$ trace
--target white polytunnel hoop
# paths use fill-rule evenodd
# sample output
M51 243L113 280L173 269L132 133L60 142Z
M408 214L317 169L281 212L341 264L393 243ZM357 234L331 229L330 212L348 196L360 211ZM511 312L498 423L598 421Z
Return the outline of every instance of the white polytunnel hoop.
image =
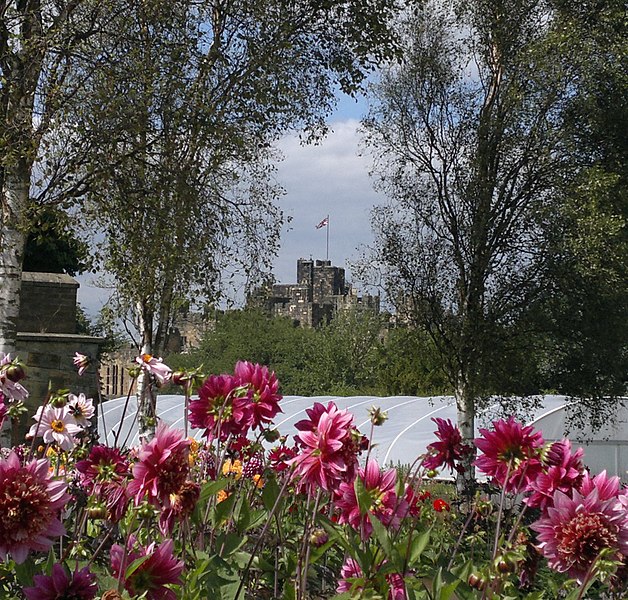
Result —
M280 404L283 412L278 414L274 424L281 434L291 439L298 432L293 425L307 417L306 410L316 402L327 405L331 400L341 409L348 409L354 416L354 423L364 435L369 435L371 426L368 411L374 405L387 413L388 418L383 425L374 428L372 439L373 445L371 456L382 465L410 465L436 438L434 434L436 427L432 419L438 417L456 422L456 409L453 397L447 396L422 397L402 396L379 397L373 396L340 397L336 396L285 396ZM593 474L606 470L609 475L618 475L624 480L628 480L628 408L619 404L613 422L596 432L589 428L571 429L569 436L574 447L582 447L585 453L584 462ZM119 446L138 446L137 421L137 404L135 396L125 397L105 401L99 409L98 430L101 443L113 445L117 434ZM523 421L541 431L546 441L561 440L568 429L568 411L578 409L578 405L565 396L548 395L540 397L539 407L533 410ZM158 395L157 400L157 414L160 420L180 429L184 428L184 395ZM501 405L494 403L476 419L476 428L490 427L490 421ZM189 435L202 441L203 430L190 430ZM124 419L120 428L123 411Z

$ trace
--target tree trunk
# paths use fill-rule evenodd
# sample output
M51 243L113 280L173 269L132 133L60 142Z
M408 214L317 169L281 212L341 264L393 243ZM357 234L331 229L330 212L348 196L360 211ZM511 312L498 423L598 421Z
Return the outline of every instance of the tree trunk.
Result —
M138 417L138 434L141 442L149 442L155 436L156 426L156 393L153 376L143 368L138 376L137 385ZM152 315L143 302L137 302L138 320L138 328L142 339L141 354L145 354L152 355Z
M2 191L2 217L0 233L0 282L2 282L2 291L0 295L0 351L6 353L14 353L16 348L17 323L20 309L20 297L23 255L26 237L25 214L29 199L30 177L30 169L26 161L21 160L12 168L6 168L4 174L4 183Z
M469 442L472 447L474 447L473 441L475 437L475 398L471 386L461 371L458 376L458 383L455 390L455 397L457 409L457 423L464 441ZM471 501L475 486L475 469L473 465L475 458L475 453L471 453L461 462L464 468L463 472L459 473L456 482L459 495Z

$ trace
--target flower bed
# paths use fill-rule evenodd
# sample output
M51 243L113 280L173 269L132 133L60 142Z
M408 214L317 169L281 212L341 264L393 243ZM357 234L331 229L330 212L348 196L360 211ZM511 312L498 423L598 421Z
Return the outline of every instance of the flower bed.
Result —
M152 600L223 598L391 598L624 598L627 592L628 494L617 478L587 474L581 450L573 450L568 440L546 444L540 433L511 419L497 421L469 445L451 422L435 418L435 439L426 454L400 470L381 466L370 456L373 428L385 425L386 415L376 408L370 410L371 431L358 432L351 414L332 403L315 403L292 432L278 432L272 425L282 408L278 380L266 367L239 361L233 373L201 377L198 372L173 374L160 360L145 355L137 360L155 385L172 380L184 386L189 426L205 432L202 444L161 423L153 439L131 449L98 444L93 433L94 406L86 396L61 393L46 399L34 415L29 444L1 451L0 478L0 597L32 600L145 598ZM0 367L0 421L18 410L25 393L22 366L5 356ZM435 481L440 469L462 473L477 450L475 466L491 483L459 497L454 486ZM198 399L190 400L191 389L198 389ZM77 367L84 368L86 360L76 357Z

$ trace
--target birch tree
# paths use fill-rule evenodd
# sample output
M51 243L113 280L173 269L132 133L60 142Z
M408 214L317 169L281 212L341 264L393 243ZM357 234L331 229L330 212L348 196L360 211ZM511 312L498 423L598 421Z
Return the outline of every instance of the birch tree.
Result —
M325 133L325 117L334 105L337 86L348 92L355 91L374 60L391 55L395 48L387 25L393 5L386 0L296 3L280 0L269 2L168 2L153 0L127 6L112 34L109 67L90 78L82 90L75 114L78 137L94 139L86 166L88 171L103 170L98 183L86 193L90 220L105 236L100 249L104 267L111 273L121 304L135 321L141 353L161 355L165 349L174 310L183 302L215 299L220 286L219 276L226 266L251 278L261 265L268 267L278 239L283 217L273 203L280 191L272 180L273 143L287 130L299 130L312 139ZM147 398L143 379L139 382L141 436L150 438L154 420L154 398Z
M389 68L376 88L374 105L366 124L367 142L374 151L377 183L390 199L389 204L376 209L372 218L377 239L364 269L366 278L379 276L392 301L431 335L456 398L459 426L466 440L473 439L476 411L501 367L508 370L508 355L527 340L521 318L537 292L546 244L540 216L548 213L551 188L562 166L555 153L560 141L556 124L566 86L558 65L542 49L553 22L543 2L520 1L510 2L481 0L469 3L430 2L403 26L407 44L402 65ZM465 477L473 476L470 464Z

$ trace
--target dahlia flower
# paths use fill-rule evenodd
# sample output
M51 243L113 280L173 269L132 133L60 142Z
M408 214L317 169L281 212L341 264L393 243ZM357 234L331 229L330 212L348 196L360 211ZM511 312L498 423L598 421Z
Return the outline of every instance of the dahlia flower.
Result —
M134 550L135 538L131 535L128 544L129 551L125 553L125 549L116 543L111 547L110 556L112 575L117 578L121 577L124 582L125 588L133 598L146 593L147 600L176 600L176 593L165 586L169 584L180 584L184 565L183 561L178 560L173 556L174 542L170 539L166 540L157 546L153 542L147 547L140 547L138 551ZM126 575L127 569L134 561L145 556L149 557L137 567L127 579Z
M9 398L18 401L23 401L28 397L29 393L19 382L25 375L22 365L17 360L12 360L10 354L5 354L0 351L0 393ZM12 377L12 371L14 374Z
M50 404L38 408L33 418L36 421L29 431L28 436L33 437L43 436L44 443L57 443L61 449L68 451L74 447L76 442L74 436L83 430L76 422L68 406L61 407L57 408Z
M172 374L172 369L164 363L161 358L156 358L149 354L143 354L140 356L135 358L135 362L139 364L142 369L155 377L159 384L163 384L171 378Z
M294 466L293 477L301 479L300 484L311 492L319 487L328 491L336 489L341 482L347 479L349 464L343 450L346 442L351 439L351 428L354 417L346 410L339 410L334 403L330 402L326 408L321 403L315 403L312 409L306 411L311 417L312 421L302 421L295 426L301 430L296 437L303 450L294 458L287 462Z
M546 508L552 501L555 490L559 490L565 493L569 493L571 489L579 487L583 479L584 467L582 463L583 450L580 448L572 453L570 440L565 439L551 444L546 455L544 471L538 474L536 478L529 481L527 491L532 493L523 501L530 507Z
M176 493L170 495L170 503L169 507L162 510L159 520L159 526L160 530L164 536L170 535L173 529L175 521L182 521L192 513L200 497L200 487L197 483L190 481L185 481Z
M362 597L365 590L365 584L364 575L360 566L354 559L349 557L345 561L341 569L340 576L336 590L339 594L345 592L351 592L353 597ZM398 573L387 573L385 577L389 592L386 600L406 600L407 596L403 577Z
M259 428L265 423L271 423L275 416L282 411L278 404L282 397L278 392L279 383L274 372L270 372L267 367L245 361L238 361L235 366L234 374L240 385L248 387L251 404L252 421L251 428Z
M475 439L475 444L484 454L474 461L479 470L495 480L508 491L514 491L523 488L541 472L540 450L544 442L540 432L535 432L532 426L523 426L511 416L508 420L498 420L493 423L494 431L480 429L481 437Z
M27 600L60 600L66 599L75 600L93 600L99 591L96 581L96 576L91 573L87 567L80 570L76 570L70 575L61 564L55 563L52 568L52 575L35 575L33 579L34 587L29 587L22 589Z
M46 551L54 544L51 538L65 534L65 529L58 517L58 513L70 499L70 495L66 493L67 483L60 481L54 481L49 470L49 463L47 459L34 460L22 466L16 453L12 451L6 459L0 459L0 560L4 560L9 553L18 565L25 560L30 550L39 551Z
M77 396L71 393L68 396L67 407L78 425L84 428L88 428L90 425L90 419L94 416L95 410L92 398L86 398L85 394L81 393Z
M191 401L189 405L189 421L192 428L206 429L205 434L210 441L217 437L224 441L230 435L237 436L246 434L252 424L252 403L246 395L238 380L230 375L212 375L205 380L199 391L199 398Z
M190 441L183 436L182 431L171 428L163 422L158 426L155 437L149 442L143 444L138 454L138 460L132 468L133 479L128 486L128 494L134 498L138 506L141 502L145 495L152 504L170 506L170 496L177 493L186 480L189 470L189 463L188 458Z
M463 442L462 436L457 426L454 426L450 419L434 418L432 420L437 426L437 430L435 434L441 441L434 442L426 447L429 453L423 461L423 466L427 469L437 469L446 464L452 472L455 470L464 470L464 467L456 462L462 460L473 451L471 448Z
M378 518L383 524L394 529L398 529L401 519L408 513L409 507L405 498L398 498L395 491L397 472L394 468L382 473L376 460L369 460L365 469L359 468L357 475L362 482L370 503L365 513L361 510L354 483L342 482L339 487L336 505L341 511L339 522L349 524L359 531L363 540L368 539L372 532L372 525L368 515L371 514Z
M105 483L116 482L121 482L129 478L131 474L128 460L124 457L119 449L101 445L96 445L91 448L88 458L78 461L75 466L79 472L80 482L89 494L96 491Z
M288 447L282 444L282 445L275 447L269 451L268 458L271 468L276 472L281 472L290 467L289 461L296 456L298 452L295 448Z
M582 584L590 569L604 550L619 558L628 556L628 513L619 500L619 481L618 477L608 478L604 472L593 478L584 477L581 492L573 489L569 495L559 490L555 491L553 498L553 506L549 506L541 518L530 526L538 533L539 548L547 559L550 567L560 572L565 572Z
M78 375L82 376L85 371L88 367L91 362L91 360L89 356L82 354L76 351L73 359L73 363L78 369Z

